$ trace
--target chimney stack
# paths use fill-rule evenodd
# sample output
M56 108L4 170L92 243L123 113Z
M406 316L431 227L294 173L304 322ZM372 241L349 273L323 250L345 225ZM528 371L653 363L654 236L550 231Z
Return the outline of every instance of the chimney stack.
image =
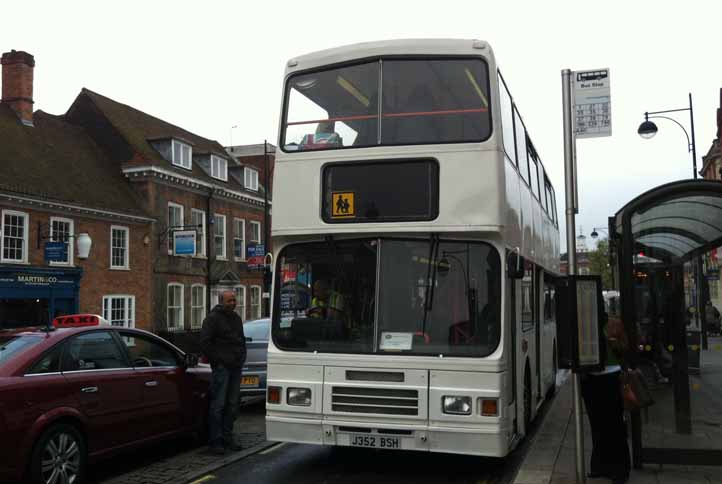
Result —
M33 126L33 74L35 62L34 57L26 52L13 50L2 54L0 61L2 68L2 96L0 102L7 103L15 112L22 123L28 126Z

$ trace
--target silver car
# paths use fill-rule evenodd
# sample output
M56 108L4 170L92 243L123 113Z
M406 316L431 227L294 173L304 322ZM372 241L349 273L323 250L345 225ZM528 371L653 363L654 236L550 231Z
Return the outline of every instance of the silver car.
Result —
M267 350L270 332L270 318L264 318L245 322L243 326L246 339L247 356L245 364L243 369L241 383L241 397L244 402L264 398L266 393L267 365Z

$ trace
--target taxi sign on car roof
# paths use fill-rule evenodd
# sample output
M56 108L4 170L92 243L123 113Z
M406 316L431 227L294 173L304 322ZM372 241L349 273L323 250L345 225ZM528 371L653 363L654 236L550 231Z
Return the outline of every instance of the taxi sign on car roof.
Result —
M97 326L103 324L108 324L107 320L98 315L90 314L78 314L74 315L69 315L57 317L53 320L53 326L56 328L71 328L76 327Z

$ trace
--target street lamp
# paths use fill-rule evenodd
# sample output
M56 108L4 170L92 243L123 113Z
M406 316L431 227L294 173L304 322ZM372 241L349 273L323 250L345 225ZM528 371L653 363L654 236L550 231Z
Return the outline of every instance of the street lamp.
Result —
M608 229L603 227L594 227L592 232L591 232L590 236L595 239L599 236L599 233L596 231L598 230L602 230L608 234Z
M688 151L692 153L693 169L693 178L697 179L698 175L697 168L695 139L692 98L691 93L689 93L689 108L684 108L644 113L645 121L641 123L637 131L640 136L645 139L650 139L655 136L658 131L656 124L648 119L667 119L677 124L684 132L687 139ZM691 141L687 131L681 123L674 119L666 116L658 116L660 114L676 112L689 111L690 113Z
M658 129L654 122L649 121L650 118L658 118L670 120L679 126L683 131L687 139L688 151L692 153L693 171L693 180L698 178L696 155L696 151L693 112L692 97L689 92L689 108L684 108L652 112L645 112L645 121L641 123L638 129L638 134L645 139L649 139L657 133ZM707 342L706 327L704 313L704 305L702 304L700 294L703 281L701 279L701 260L699 256L694 257L694 276L697 289L697 309L696 314L701 315L702 339L702 343L703 349L707 349ZM689 111L690 115L691 142L688 132L681 123L674 119L666 116L659 116L659 114L678 112Z

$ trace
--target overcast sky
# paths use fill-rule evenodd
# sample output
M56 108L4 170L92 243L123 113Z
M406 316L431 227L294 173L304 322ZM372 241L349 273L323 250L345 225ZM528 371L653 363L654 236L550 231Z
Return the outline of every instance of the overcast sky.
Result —
M642 140L636 132L644 112L688 107L688 92L693 96L699 169L716 133L716 116L722 85L722 64L719 60L721 1L612 1L598 2L524 1L365 1L361 2L197 1L93 1L39 2L27 0L5 8L0 33L0 51L24 50L36 56L34 107L53 114L63 114L83 86L224 144L246 144L277 140L283 70L288 58L326 48L365 41L404 38L478 38L490 42L531 136L556 189L559 217L564 218L564 176L560 71L565 68L580 70L609 67L611 71L612 137L578 140L580 211L576 223L588 236L594 226L606 227L607 218L633 197L659 184L692 177L692 164L683 131L671 121L658 120L659 132L653 140ZM689 130L689 115L684 111L677 118Z

